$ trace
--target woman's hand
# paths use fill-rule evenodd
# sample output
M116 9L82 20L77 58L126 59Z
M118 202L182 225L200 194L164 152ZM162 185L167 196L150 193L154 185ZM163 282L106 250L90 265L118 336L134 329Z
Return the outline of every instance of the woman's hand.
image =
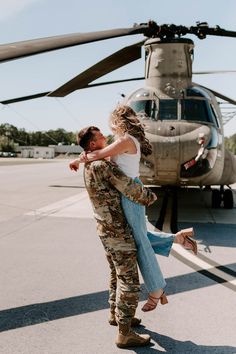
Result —
M87 154L84 150L80 155L79 158L79 162L84 163L88 162L88 159Z
M78 159L77 160L73 160L73 161L69 163L69 168L73 171L78 171L79 169L79 163L80 163Z

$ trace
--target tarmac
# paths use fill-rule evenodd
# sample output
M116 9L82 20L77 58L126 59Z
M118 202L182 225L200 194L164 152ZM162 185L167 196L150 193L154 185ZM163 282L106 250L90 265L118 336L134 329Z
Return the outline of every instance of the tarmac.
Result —
M72 173L68 167L68 159L59 161L0 159L0 257L1 261L0 274L0 354L75 354L160 353L236 354L235 324L236 320L235 276L236 272L235 254L236 240L236 208L229 210L214 210L209 207L208 202L209 197L194 190L179 195L179 227L194 226L200 254L195 256L176 244L169 257L157 257L167 282L168 305L159 307L150 313L142 313L141 308L147 295L141 276L141 290L137 316L142 318L142 325L137 329L138 333L151 334L151 346L142 348L118 349L114 343L118 328L109 325L107 321L109 311L108 300L108 286L109 272L103 249L97 234L91 206L84 187L82 172ZM158 213L159 203L146 211L149 217L148 227L152 228L152 221Z

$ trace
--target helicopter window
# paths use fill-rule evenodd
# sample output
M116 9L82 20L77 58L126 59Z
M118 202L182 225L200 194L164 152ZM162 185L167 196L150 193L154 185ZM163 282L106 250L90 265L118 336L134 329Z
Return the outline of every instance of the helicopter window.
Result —
M207 150L208 149L216 148L219 142L217 131L214 127L211 127L211 139L207 146Z
M165 100L160 100L159 105L159 119L162 120L177 120L177 100L175 99L169 100L171 99Z
M219 123L216 112L215 112L214 108L210 103L210 109L213 121L214 121L216 126L219 128Z
M134 101L129 103L129 104L134 111L139 114L141 118L146 119L148 119L157 120L158 112L156 104L157 103L153 100L141 100L137 101Z
M142 88L140 89L139 89L133 93L132 93L131 97L128 98L131 98L132 96L132 99L143 99L141 98L147 99L147 97L150 97L151 92L149 92L151 91L143 88Z
M194 87L186 89L186 95L189 97L206 97L206 95L208 96L206 91L202 91L199 87Z
M182 103L182 119L192 121L212 122L206 106L206 101L204 100L186 99L181 101Z
M203 98L207 100L211 100L211 98L208 92L204 89L198 86L199 87L195 87L189 88L186 90L186 96L189 98L199 97Z

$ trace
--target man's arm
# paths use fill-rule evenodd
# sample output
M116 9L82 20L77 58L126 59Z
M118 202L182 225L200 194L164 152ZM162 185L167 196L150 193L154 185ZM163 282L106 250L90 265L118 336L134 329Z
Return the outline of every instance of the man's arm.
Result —
M108 178L110 182L117 190L123 194L128 198L137 203L148 206L154 203L157 198L155 194L151 190L136 182L131 178L127 176L115 165L107 161L106 164L106 171Z

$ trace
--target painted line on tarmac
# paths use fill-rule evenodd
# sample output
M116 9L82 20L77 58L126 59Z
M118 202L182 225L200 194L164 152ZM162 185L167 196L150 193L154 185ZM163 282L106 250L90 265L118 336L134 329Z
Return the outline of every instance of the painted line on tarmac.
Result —
M218 283L219 283L229 288L234 291L236 291L236 281L235 277L236 273L232 270L219 264L200 254L196 256L186 250L181 246L177 244L173 244L171 254L176 258L193 269ZM49 216L56 217L85 218L93 218L93 212L91 204L86 191L85 191L73 196L51 204L44 207L28 213L25 215L31 215L39 217L45 217Z
M182 246L177 244L173 244L172 248L171 253L174 257L195 270L200 273L230 289L236 292L236 277L235 279L236 272L226 267L222 266L202 255L197 256L182 248Z
M41 217L48 217L46 216L54 217L58 217L81 218L93 218L93 212L91 203L89 199L86 190L80 193L73 196L48 205L46 206L27 213L25 215L35 216L40 218Z
M225 266L221 265L218 263L207 257L202 254L198 254L198 256L197 257L208 263L214 267L221 270L225 273L230 275L234 278L236 279L236 271L233 270Z

